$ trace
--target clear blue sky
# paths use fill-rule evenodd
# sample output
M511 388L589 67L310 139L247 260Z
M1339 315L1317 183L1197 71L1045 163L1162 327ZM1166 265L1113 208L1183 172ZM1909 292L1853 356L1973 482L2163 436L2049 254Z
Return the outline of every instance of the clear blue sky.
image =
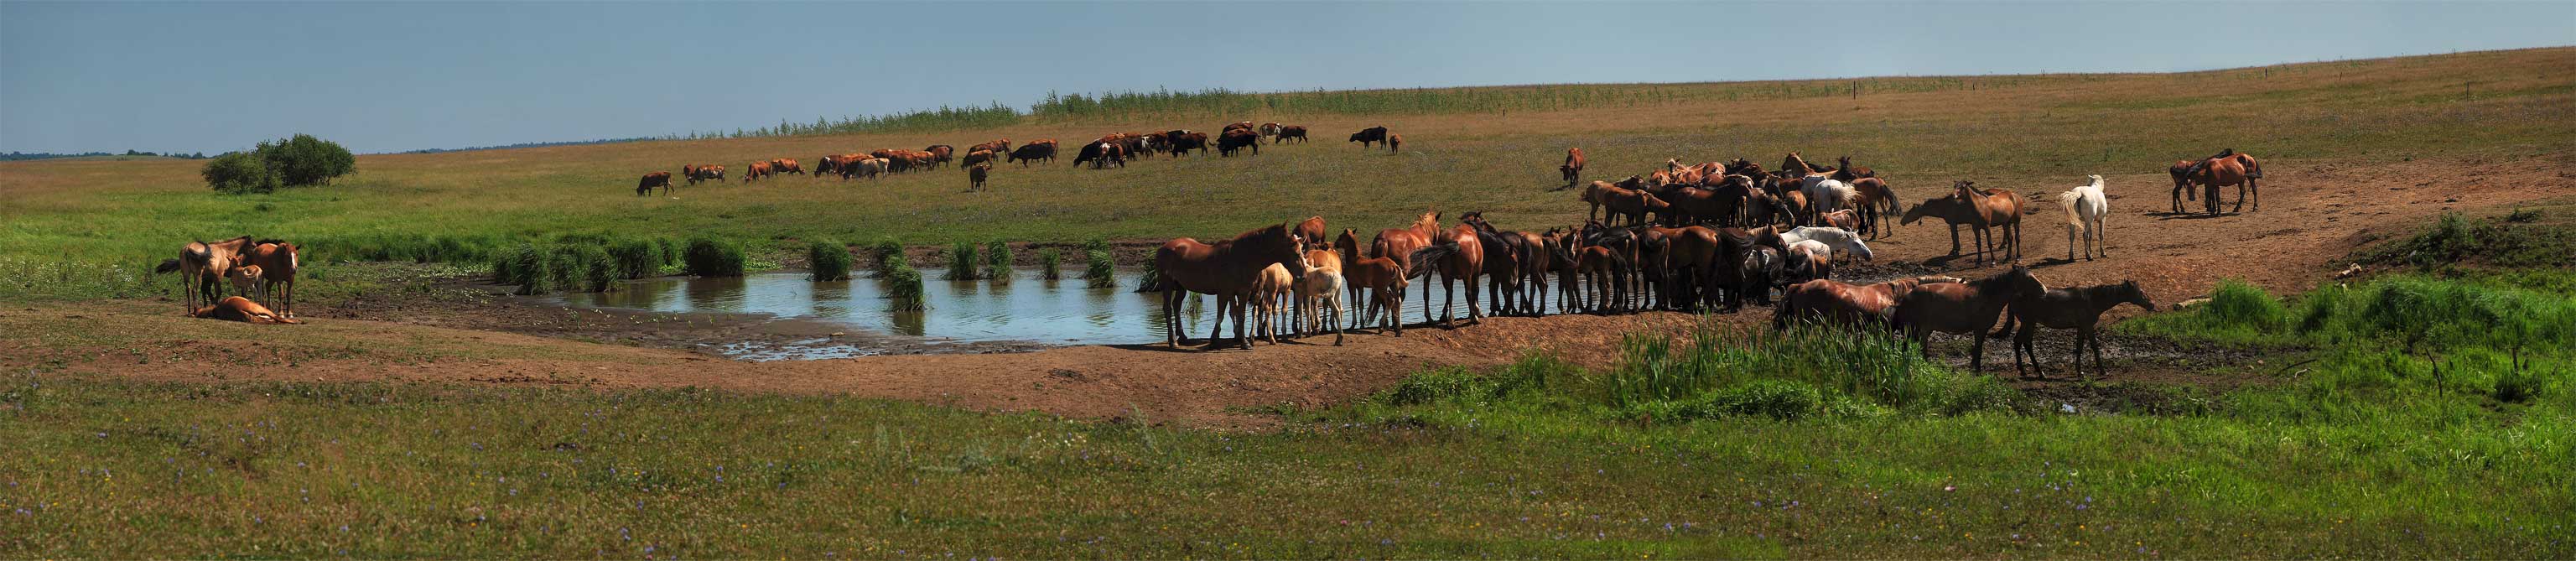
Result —
M1023 108L1049 91L1362 88L1582 82L1664 82L1898 75L2191 70L2291 62L2576 44L2576 2L2024 3L1232 3L1034 3L860 4L838 3L40 3L0 0L0 151L225 151L301 131L340 141L361 152L657 135L996 101Z

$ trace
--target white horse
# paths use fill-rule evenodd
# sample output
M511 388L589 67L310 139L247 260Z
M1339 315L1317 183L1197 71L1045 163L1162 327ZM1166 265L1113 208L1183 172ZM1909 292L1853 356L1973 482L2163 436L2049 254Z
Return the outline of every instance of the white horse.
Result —
M1811 174L1802 177L1801 192L1808 199L1807 221L1812 224L1817 217L1827 213L1851 207L1858 196L1857 191L1845 182L1832 179L1826 174Z
M2090 260L2096 253L2107 258L2107 240L2104 225L2109 210L2102 177L2098 175L2089 175L2090 183L2061 193L2057 198L2060 207L2065 211L2069 236L2069 261L2073 261L2080 243L2085 259Z
M1301 317L1297 325L1303 334L1319 333L1321 328L1317 323L1329 325L1336 337L1334 345L1341 345L1343 336L1344 308L1342 294L1347 291L1345 281L1340 274L1324 268L1307 266L1295 284L1297 311Z
M1855 255L1864 261L1874 260L1874 254L1858 235L1842 228L1809 226L1793 228L1778 234L1784 246L1794 246L1803 241L1814 241L1830 248Z

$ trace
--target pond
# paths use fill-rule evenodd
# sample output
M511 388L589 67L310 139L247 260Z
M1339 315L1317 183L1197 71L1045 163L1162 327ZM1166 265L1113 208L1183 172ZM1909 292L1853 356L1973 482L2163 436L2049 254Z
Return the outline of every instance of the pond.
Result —
M663 312L749 313L843 325L873 337L801 341L791 344L740 344L724 346L723 354L750 360L812 359L900 352L892 341L915 347L923 340L957 342L1023 341L1051 345L1161 343L1166 338L1158 315L1162 294L1133 292L1138 270L1120 270L1118 287L1094 288L1080 279L1047 280L1034 268L1015 270L1012 282L941 280L945 269L923 269L926 311L893 311L882 279L862 278L845 281L812 281L802 272L765 273L733 278L670 277L622 282L613 292L561 294L561 302L569 306ZM1202 338L1212 317L1212 299L1194 294L1183 313L1184 328ZM1405 317L1420 321L1423 303L1416 286Z

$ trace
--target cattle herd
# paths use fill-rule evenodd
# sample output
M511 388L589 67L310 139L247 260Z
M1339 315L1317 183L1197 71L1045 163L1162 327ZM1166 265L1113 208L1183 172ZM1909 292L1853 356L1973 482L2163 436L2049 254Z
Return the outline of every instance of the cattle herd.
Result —
M1583 224L1534 231L1503 229L1482 212L1466 212L1444 226L1442 212L1425 212L1403 227L1379 230L1364 246L1357 228L1330 235L1322 216L1265 227L1219 242L1175 238L1157 250L1155 289L1163 292L1167 344L1182 346L1180 300L1192 293L1212 295L1219 306L1206 343L1219 344L1227 314L1235 319L1234 345L1332 331L1337 345L1346 329L1374 328L1402 336L1405 293L1419 279L1426 303L1435 277L1443 290L1437 318L1426 304L1423 321L1447 326L1457 321L1460 288L1467 321L1492 314L1534 316L1552 312L1612 314L1652 310L1734 313L1750 305L1772 305L1771 324L1782 329L1801 322L1894 333L1922 347L1931 332L1969 335L1975 347L1970 368L1981 370L1984 339L2014 335L2016 370L2039 368L2031 341L2038 328L2075 330L2076 372L2082 375L2082 349L2092 348L2096 373L2102 370L2096 327L2101 314L2123 303L2155 309L2136 282L2052 289L2017 262L2001 273L1975 280L1933 275L1854 284L1833 278L1837 260L1873 260L1867 241L1884 235L1890 219L1905 224L1936 217L1950 225L1953 257L1961 255L1957 232L1963 225L1973 232L1977 259L2018 260L2021 217L2040 210L2018 193L1956 181L1948 193L1924 200L1900 215L1896 192L1876 171L1841 158L1835 166L1813 165L1791 152L1776 171L1743 159L1688 165L1670 159L1662 168L1616 181L1591 181L1576 198L1591 207ZM2093 259L2108 208L2100 175L2055 197L2069 232L2071 261L2080 235L2084 258ZM2178 196L2189 186L2204 186L2213 200L2217 187L2261 177L2252 157L2231 150L2174 165ZM1570 189L1588 161L1581 149L1569 149L1559 171ZM1351 140L1396 144L1398 137L1371 128Z
M1015 146L1006 138L969 146L963 153L946 144L932 145L920 150L890 149L818 157L811 177L820 178L828 174L847 180L854 177L874 179L886 174L933 170L953 163L969 173L969 190L982 190L996 165L1017 164L1022 167L1041 162L1052 163L1057 159L1058 140L1042 139ZM1257 156L1264 138L1273 144L1310 141L1306 126L1244 121L1225 125L1214 138L1203 132L1180 129L1158 132L1115 132L1078 146L1072 163L1077 167L1087 164L1096 169L1122 167L1149 154L1164 153L1172 157L1207 154L1212 149L1223 158L1242 152ZM748 164L739 176L741 182L749 183L781 174L803 175L807 174L796 159L780 158ZM726 180L727 166L718 164L685 164L679 177L688 185ZM1369 147L1382 143L1391 151L1399 151L1402 136L1389 133L1385 127L1374 127L1352 134L1350 140ZM675 189L670 171L644 173L634 190L638 196L649 195L657 188L667 195Z

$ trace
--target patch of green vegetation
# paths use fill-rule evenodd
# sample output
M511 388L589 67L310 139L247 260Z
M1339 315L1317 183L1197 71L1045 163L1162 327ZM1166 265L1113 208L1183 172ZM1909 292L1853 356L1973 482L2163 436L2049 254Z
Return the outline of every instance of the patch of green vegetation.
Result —
M686 274L704 277L741 277L748 268L746 253L742 245L705 237L700 237L689 240L682 257Z
M979 278L978 270L981 264L975 244L968 242L958 242L947 252L948 266L942 278L949 280L974 280Z
M1052 247L1040 249L1039 256L1042 278L1046 280L1057 280L1061 278L1061 265L1062 257L1060 249Z
M2539 209L2516 209L2500 219L2471 220L2456 213L2445 213L2434 226L2407 238L2378 245L2355 253L2354 261L2367 264L2410 266L2420 271L2433 272L2480 266L2531 269L2576 269L2576 229L2556 224L2540 224L2544 212Z
M995 240L987 244L984 253L985 259L984 268L986 277L997 283L1009 283L1013 276L1013 257L1012 252L1007 243L999 240Z
M809 243L808 260L813 280L822 281L847 280L850 276L852 257L847 247L835 241L817 239Z

